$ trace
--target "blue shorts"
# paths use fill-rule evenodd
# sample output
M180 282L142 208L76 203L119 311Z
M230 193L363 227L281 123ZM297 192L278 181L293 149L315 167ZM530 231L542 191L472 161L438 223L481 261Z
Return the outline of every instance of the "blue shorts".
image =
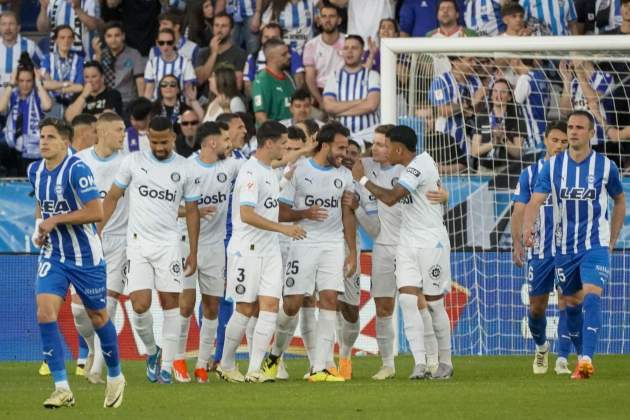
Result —
M528 262L528 273L527 277L528 283L529 296L535 296L548 295L553 291L555 283L555 266L554 257L541 259L534 258Z
M564 295L570 296L581 290L583 284L590 284L603 289L608 280L610 275L610 256L607 248L599 248L576 254L562 255L557 255L555 259L556 273L559 288Z
M65 299L70 282L74 286L85 307L92 310L100 310L106 308L106 298L107 294L106 281L106 273L105 264L88 267L76 267L64 264L57 261L45 259L41 259L38 266L38 271L36 285L36 294L40 294L47 293L57 295Z

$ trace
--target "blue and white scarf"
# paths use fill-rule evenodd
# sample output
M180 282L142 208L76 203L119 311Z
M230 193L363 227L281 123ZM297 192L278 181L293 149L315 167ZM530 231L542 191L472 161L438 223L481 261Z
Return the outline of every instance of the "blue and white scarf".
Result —
M4 131L7 144L11 147L15 148L16 151L21 152L23 158L32 159L36 159L41 158L39 147L39 123L43 116L43 112L35 87L25 100L27 103L27 113L22 115L22 126L21 135L16 137L18 130L18 122L20 115L20 99L17 87L11 94L9 113Z

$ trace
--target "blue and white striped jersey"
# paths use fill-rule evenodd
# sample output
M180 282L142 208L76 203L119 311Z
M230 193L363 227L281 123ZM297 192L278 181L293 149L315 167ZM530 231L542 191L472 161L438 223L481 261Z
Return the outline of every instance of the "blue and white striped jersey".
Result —
M183 36L181 36L177 44L176 49L178 55L182 56L189 60L192 63L196 63L199 52L199 48L197 44ZM149 56L149 61L155 57L161 57L161 52L158 46L154 46L150 51Z
M167 75L173 75L178 79L180 87L180 91L183 92L185 83L196 83L196 77L193 66L189 60L179 54L173 61L166 61L161 57L155 57L147 61L144 74L145 82L155 84L153 95L154 100L158 95L159 83L162 78Z
M528 249L528 260L549 258L555 256L555 244L553 240L554 230L554 217L552 199L551 195L549 195L544 205L540 207L538 216L535 223L534 230L534 244L532 248ZM525 204L528 204L534 191L538 175L545 163L545 159L540 159L539 161L524 169L521 174L514 194L513 201Z
M615 197L623 191L618 169L615 163L602 154L592 151L584 161L577 163L569 155L568 150L553 157L545 163L538 176L533 192L551 194L554 208L556 252L562 255L583 253L588 250L609 247L610 231L608 205L608 196Z
M466 9L464 15L466 27L475 31L481 36L496 36L505 31L505 25L502 20L501 9L501 0L468 0L466 4Z
M334 77L329 78L324 89L323 96L328 96L333 97L338 101L342 101L365 100L371 92L380 92L380 77L378 72L363 68L355 72L348 72L345 67L334 73ZM380 114L378 110L365 114L353 116L341 116L339 120L351 133L355 133L377 125L380 120Z
M614 109L611 97L607 96L611 93L614 81L613 77L610 73L597 70L592 73L588 79L589 86L596 92L600 98L599 105L599 113L604 119L606 116L606 109ZM588 105L588 101L584 94L583 90L577 78L574 78L571 83L571 102L574 110L583 110L591 112ZM606 141L605 130L600 121L595 118L595 133L591 141L592 145L602 144Z
M42 53L35 43L29 39L18 34L15 44L11 46L6 46L4 42L0 39L0 87L5 84L10 82L13 71L17 68L20 55L24 52L27 52L36 66L40 66L43 58Z
M621 6L621 0L596 0L595 7L595 19L598 20L597 18L600 12L607 11L608 15L607 24L601 27L595 24L593 30L594 34L598 34L613 30L622 25Z
M543 70L535 69L522 76L518 79L515 91L515 101L522 106L522 114L524 115L527 129L527 137L523 148L528 151L544 148L544 135L546 128L546 111L549 104L551 86Z
M299 0L296 2L288 1L283 11L280 12L276 19L283 30L283 41L288 45L302 55L304 46L309 39L313 38L313 29L316 12L315 0ZM265 25L274 19L272 10L272 6L269 6L263 14L262 21Z
M30 165L27 172L28 178L34 189L37 202L44 220L55 215L70 213L81 209L90 201L100 198L98 189L95 184L93 174L87 165L78 156L67 156L57 167L50 171L46 168L44 159L35 162ZM48 243L42 248L40 256L64 264L87 267L101 264L103 257L101 243L93 223L78 225L60 224L50 233Z
M75 33L75 39L72 47L72 51L82 54L87 57L92 57L94 53L91 43L93 39L96 35L96 31L90 31L80 20L76 14L72 6L72 0L50 0L47 10L47 14L51 28L62 25L68 25L72 27ZM100 2L95 0L80 0L81 8L86 14L93 17L100 18L101 13L100 6ZM54 44L52 38L53 34L51 30L51 49Z
M577 15L575 6L573 0L520 0L519 2L525 10L525 20L534 20L543 27L542 32L557 36L564 35L571 35L568 24L577 20Z
M226 6L226 12L232 16L235 22L243 22L247 18L252 16L255 14L256 6L256 0L228 0Z
M66 60L57 54L58 53L51 52L44 56L42 63L42 69L45 70L45 74L52 80L59 81L67 81L71 83L83 84L83 57L79 54L70 52L69 56ZM58 92L52 91L52 96L57 97L61 97L62 95ZM74 94L64 94L63 97L69 98Z

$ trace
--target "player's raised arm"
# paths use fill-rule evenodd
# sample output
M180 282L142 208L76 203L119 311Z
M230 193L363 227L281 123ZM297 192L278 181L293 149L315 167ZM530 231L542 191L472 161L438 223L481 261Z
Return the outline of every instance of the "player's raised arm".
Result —
M356 241L357 229L356 220L353 209L345 203L342 206L342 220L344 236L348 249L348 254L344 266L346 270L345 274L347 278L351 276L356 272L357 266L357 246ZM346 191L344 194L351 193Z
M379 186L368 180L365 176L363 165L361 161L358 161L354 166L352 170L353 178L370 191L378 200L391 207L397 203L403 198L409 195L409 191L399 184L398 184L392 189L387 189Z

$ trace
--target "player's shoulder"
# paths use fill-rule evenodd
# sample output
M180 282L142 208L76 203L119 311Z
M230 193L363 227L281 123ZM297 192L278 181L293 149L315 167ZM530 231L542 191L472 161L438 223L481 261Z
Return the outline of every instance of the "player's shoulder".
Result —
M27 176L30 181L33 182L35 178L37 173L40 169L43 164L44 164L44 160L40 159L33 162L28 165L27 170Z

